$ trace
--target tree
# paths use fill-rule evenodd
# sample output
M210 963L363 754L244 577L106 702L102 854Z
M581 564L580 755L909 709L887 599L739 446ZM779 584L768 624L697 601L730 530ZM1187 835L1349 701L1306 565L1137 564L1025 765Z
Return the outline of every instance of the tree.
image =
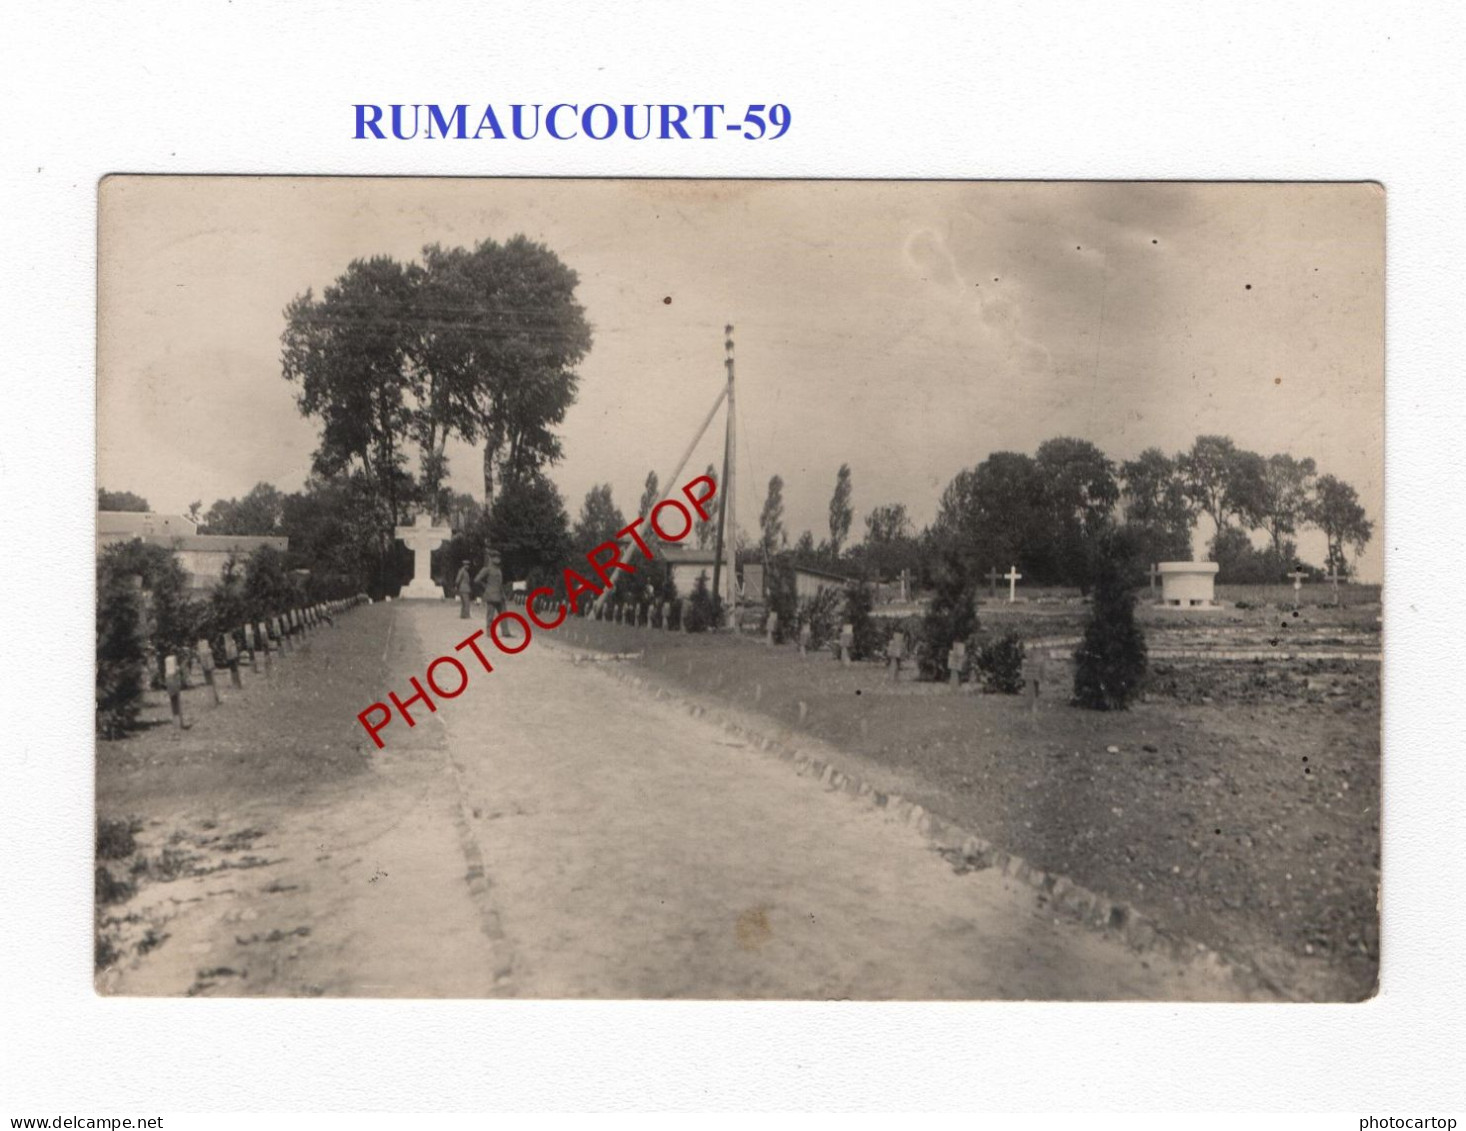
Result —
M969 653L979 625L975 604L974 586L965 563L950 549L938 563L935 572L935 591L924 616L922 634L924 646L920 659L922 674L929 679L941 679L948 668L949 657L953 644L960 642L968 646Z
M573 553L567 513L560 492L547 477L536 472L515 476L503 485L498 503L486 519L487 544L500 551L506 580L527 580L532 586L545 584L556 585L562 578L562 571ZM481 562L482 546L472 560L472 568L476 571ZM603 520L608 523L621 517L614 511ZM608 485L605 489L605 503L611 502ZM610 537L625 524L620 522L611 532Z
M931 533L932 552L949 565L958 564L969 582L974 582L988 569L1005 570L1014 563L1033 581L1053 580L1052 553L1044 543L1047 505L1044 485L1035 461L1025 454L1003 451L994 453L974 468L959 472L943 492Z
M1260 523L1268 533L1275 557L1281 554L1284 536L1295 534L1299 526L1308 520L1316 468L1312 458L1297 459L1287 454L1275 454L1267 459L1261 467L1259 487L1253 506Z
M767 496L760 515L761 545L763 556L766 561L783 548L787 540L783 524L784 507L782 495L783 481L780 476L774 474L769 481Z
M146 499L129 491L112 492L99 487L97 493L97 510L112 512L149 512L151 509Z
M653 470L648 472L644 485L644 489L639 504L637 514L649 522L651 511L662 498L657 473Z
M1328 548L1328 566L1342 575L1349 572L1347 551L1362 552L1372 536L1374 525L1366 516L1353 487L1332 475L1319 476L1314 486L1313 495L1306 512L1306 519L1324 533Z
M1092 605L1082 641L1074 654L1074 697L1076 705L1095 710L1124 710L1139 693L1147 665L1147 650L1144 635L1134 617L1135 596L1126 581L1118 555L1102 549L1095 557Z
M849 465L842 463L838 469L836 483L829 506L829 518L830 544L833 556L838 558L843 544L848 534L853 519L851 473Z
M615 540L619 531L625 528L626 524L624 517L613 501L611 485L607 483L592 487L586 494L573 534L576 553L583 554L606 542Z
M483 443L484 504L491 513L501 482L544 469L561 458L561 443L553 428L562 422L578 390L576 367L591 349L592 331L574 294L580 278L547 247L518 234L502 244L486 239L470 250L433 245L423 249L426 281L421 305L424 367L434 378L435 416L470 443ZM441 452L442 430L434 436Z
M1186 496L1199 510L1211 518L1217 533L1227 526L1229 517L1239 517L1250 530L1261 524L1258 517L1264 460L1258 454L1238 449L1230 438L1216 435L1203 435L1196 438L1191 449L1177 456L1177 467L1182 479Z
M413 352L419 341L411 319L419 277L387 256L366 260L354 260L317 301L310 290L293 300L285 310L286 327L282 335L282 369L285 379L298 386L297 405L303 415L319 418L322 430L313 463L314 472L327 477L360 473L377 504L376 535L380 558L388 557L395 527L414 494L414 483L404 464L415 423Z
M204 517L203 524L205 531L210 534L267 536L279 534L283 517L285 496L269 483L260 482L241 499L216 500Z
M920 551L912 532L913 528L904 505L898 503L877 506L865 518L866 536L864 542L853 550L864 568L878 578L897 577L904 570L918 571L920 567Z
M816 556L817 552L815 541L812 532L807 529L802 531L793 548L796 558L802 562L810 561Z
M339 597L365 592L377 599L396 589L399 583L396 548L384 554L380 536L380 508L371 484L361 471L330 477L312 475L301 492L286 495L281 502L280 533L289 539L288 563L293 568L310 569L309 588L321 597Z
M1135 460L1125 462L1121 467L1125 520L1139 544L1139 551L1146 564L1167 560L1191 560L1191 534L1197 512L1197 505L1188 495L1176 461L1166 456L1159 448L1145 449Z
M1110 525L1114 508L1120 494L1113 463L1092 443L1077 438L1061 437L1046 441L1038 448L1034 462L1042 486L1046 529L1043 537L1052 559L1050 578L1085 588L1088 578L1089 547Z
M200 526L203 522L202 509L202 500L195 500L189 504L187 514L188 518Z
M105 738L118 738L134 725L143 703L143 679L146 669L144 608L141 591L135 588L128 573L115 568L112 561L102 559L97 566L95 709L97 730Z
M195 645L200 611L188 595L186 574L172 550L135 539L105 547L99 558L100 567L110 577L138 576L145 595L143 599L144 635L152 655L154 679L161 685L166 656L180 654Z

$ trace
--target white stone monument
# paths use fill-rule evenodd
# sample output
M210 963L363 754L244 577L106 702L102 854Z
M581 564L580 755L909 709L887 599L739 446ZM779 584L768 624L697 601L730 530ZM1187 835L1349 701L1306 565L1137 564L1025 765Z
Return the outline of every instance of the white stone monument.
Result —
M1161 582L1161 606L1166 607L1196 609L1216 609L1220 608L1215 597L1215 579L1219 569L1219 563L1208 561L1198 562L1161 562L1156 566Z
M399 526L395 528L395 537L406 545L414 554L414 573L412 581L400 591L399 599L443 599L444 595L442 587L434 582L431 575L431 553L443 543L451 539L453 531L449 526L423 525L423 516L419 513L411 526Z

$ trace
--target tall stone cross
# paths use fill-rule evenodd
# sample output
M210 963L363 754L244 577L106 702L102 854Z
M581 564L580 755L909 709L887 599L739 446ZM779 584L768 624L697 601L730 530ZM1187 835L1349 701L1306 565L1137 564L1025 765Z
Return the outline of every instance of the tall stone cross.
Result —
M1017 572L1016 565L1011 565L1008 573L1002 576L1004 579L1009 581L1010 589L1008 603L1014 603L1016 599L1016 581L1024 576Z
M1293 580L1293 586L1295 594L1295 609L1301 608L1301 589L1302 581L1308 576L1306 572L1296 569L1287 576Z
M1147 575L1149 579L1150 589L1151 594L1154 595L1157 581L1161 575L1158 564L1152 564Z
M396 527L394 533L396 538L404 543L414 554L414 573L412 581L401 590L399 599L440 599L444 596L441 587L434 584L431 574L431 553L452 537L452 527L423 524L423 517L419 512L411 525Z
M1000 576L997 572L995 568L990 568L986 575L986 580L988 581L990 589L990 597L996 599L996 583Z

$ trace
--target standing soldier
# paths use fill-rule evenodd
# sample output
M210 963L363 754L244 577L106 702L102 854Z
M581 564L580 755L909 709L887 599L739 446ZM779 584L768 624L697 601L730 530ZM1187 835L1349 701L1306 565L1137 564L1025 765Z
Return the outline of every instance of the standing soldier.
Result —
M472 582L468 560L463 560L457 573L455 581L456 591L460 599L461 613L461 619L469 619L472 593Z
M485 565L473 580L484 587L483 594L487 609L487 624L491 626L496 616L504 611L503 575L500 566L500 554L495 550L489 548Z

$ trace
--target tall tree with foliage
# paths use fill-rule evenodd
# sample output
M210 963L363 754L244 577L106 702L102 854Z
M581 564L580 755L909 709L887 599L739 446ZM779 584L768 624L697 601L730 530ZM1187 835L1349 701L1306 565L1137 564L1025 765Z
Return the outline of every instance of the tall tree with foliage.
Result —
M573 533L573 539L577 553L583 554L608 541L614 541L619 531L626 527L626 520L614 501L610 483L593 486L585 496Z
M1220 533L1236 518L1248 530L1260 526L1265 460L1259 454L1238 448L1228 436L1204 435L1196 438L1190 450L1177 456L1177 464L1187 496L1200 511L1211 518L1216 532Z
M1002 451L991 454L975 467L958 473L943 491L930 537L935 555L960 564L967 577L974 581L989 569L1005 570L1015 563L1025 575L1036 581L1053 581L1051 556L1045 544L1046 512L1045 486L1034 459L1022 453Z
M1343 575L1349 572L1348 550L1361 553L1372 537L1374 526L1359 503L1356 489L1329 473L1318 478L1307 511L1307 520L1323 532L1327 542L1329 567Z
M1110 528L1114 508L1120 494L1113 463L1092 442L1070 437L1047 440L1038 447L1034 462L1044 488L1043 494L1046 531L1043 541L1052 557L1050 577L1068 584L1087 585L1090 546Z
M503 485L498 504L485 518L487 543L501 553L503 572L507 580L526 580L532 585L557 585L573 553L567 512L561 495L550 478L538 473L527 473L512 478ZM620 515L614 511L603 521L612 522ZM482 561L477 556L472 562L475 573ZM607 486L605 499L609 504L610 494Z
M832 556L838 558L848 534L853 520L852 495L852 474L849 465L842 463L837 472L836 483L829 506L829 516L830 544Z
M1188 561L1192 557L1191 536L1197 513L1196 503L1188 496L1176 461L1156 447L1143 450L1135 459L1122 463L1120 471L1123 482L1122 498L1125 522L1135 536L1143 563L1175 560Z
M406 466L417 412L415 359L419 336L412 319L418 276L387 256L355 261L316 299L309 290L291 302L285 311L286 327L282 335L282 368L284 377L297 387L296 403L302 414L318 419L322 428L312 470L325 477L360 474L377 505L376 536L380 558L388 557L394 531L416 491Z
M1125 574L1125 556L1112 544L1101 545L1093 557L1093 598L1083 637L1074 655L1074 697L1076 705L1095 710L1124 710L1138 696L1147 668L1147 648L1144 635L1134 616L1135 596Z
M99 567L109 578L134 575L140 578L145 597L144 636L152 653L154 681L161 686L166 656L179 654L192 648L196 642L201 610L188 593L186 573L173 552L165 547L135 539L105 547L99 557Z
M518 234L503 243L485 239L471 250L433 246L423 249L427 280L421 305L425 368L433 375L442 408L435 414L468 442L483 444L482 464L485 505L491 512L502 482L541 470L559 460L562 446L555 431L574 402L579 381L575 368L591 349L592 331L574 294L580 277L546 246Z
M1315 461L1310 458L1299 459L1287 454L1274 454L1261 465L1257 494L1253 504L1254 513L1269 536L1274 556L1282 557L1284 536L1296 534L1300 526L1308 520L1316 469Z
M766 561L783 549L787 541L784 524L783 479L778 475L773 475L769 481L767 495L760 514L761 546L763 556Z

